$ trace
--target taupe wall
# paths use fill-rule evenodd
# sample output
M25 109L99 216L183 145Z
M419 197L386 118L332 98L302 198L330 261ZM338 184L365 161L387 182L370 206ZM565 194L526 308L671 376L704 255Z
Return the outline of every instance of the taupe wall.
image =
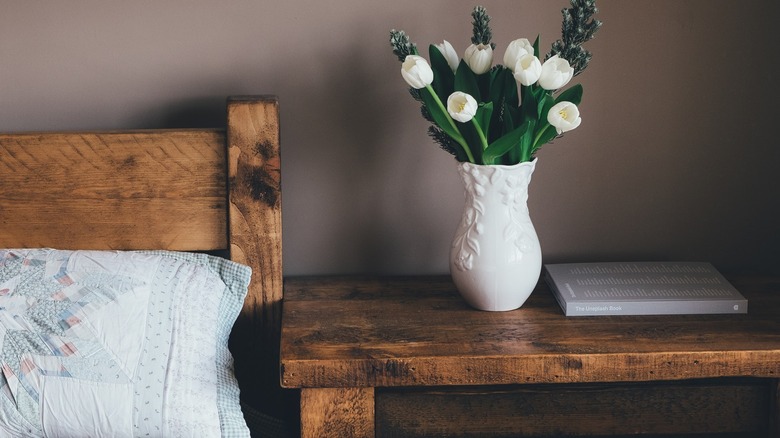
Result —
M287 274L352 273L445 273L449 241L461 211L462 191L453 160L430 141L387 42L389 28L405 29L422 48L445 37L461 52L469 41L471 1L396 0L392 1L336 0L325 2L249 0L4 1L0 7L0 131L55 129L103 129L218 126L224 122L224 97L233 94L279 94L282 119L285 270ZM778 139L778 54L775 21L780 14L777 0L599 0L604 27L589 47L595 55L590 68L577 78L585 87L581 127L541 150L528 204L548 261L667 259L710 260L723 270L747 269L780 273L778 218L780 143ZM559 36L561 0L495 1L482 1L490 13L499 55L509 40L541 34L544 48Z

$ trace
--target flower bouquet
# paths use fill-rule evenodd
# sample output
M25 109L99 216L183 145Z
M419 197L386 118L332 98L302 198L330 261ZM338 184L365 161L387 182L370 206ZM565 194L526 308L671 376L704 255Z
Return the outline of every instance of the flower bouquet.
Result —
M581 122L578 106L582 100L583 89L579 84L558 92L587 67L592 55L581 45L592 38L601 25L600 21L591 18L597 11L594 0L570 0L571 8L563 10L562 39L553 43L543 62L539 59L539 37L532 43L524 38L514 40L507 46L503 59L504 65L493 65L495 46L489 24L490 19L484 7L478 6L473 9L473 34L470 45L460 60L452 45L447 41L429 47L429 62L418 53L416 46L403 31L391 30L390 40L394 53L402 63L401 74L411 88L411 95L422 103L422 115L433 124L429 129L430 136L459 161L480 164L514 164L531 161L538 149L556 137L579 126Z
M539 36L533 44L524 38L514 40L507 46L503 59L504 65L493 65L494 44L485 7L474 7L472 42L460 60L450 42L429 46L429 62L419 54L416 47L403 31L391 30L390 41L394 52L402 63L401 74L409 85L412 96L422 103L422 115L433 124L428 130L431 137L458 160L458 170L464 182L466 203L450 249L450 270L453 281L461 296L474 308L490 311L505 311L520 308L538 283L542 257L539 241L526 204L531 176L536 166L535 153L545 144L580 125L579 105L583 94L582 85L576 85L559 92L586 67L592 55L581 47L599 28L602 23L591 18L596 11L595 0L570 0L571 8L563 10L562 39L555 42L543 63L539 58Z

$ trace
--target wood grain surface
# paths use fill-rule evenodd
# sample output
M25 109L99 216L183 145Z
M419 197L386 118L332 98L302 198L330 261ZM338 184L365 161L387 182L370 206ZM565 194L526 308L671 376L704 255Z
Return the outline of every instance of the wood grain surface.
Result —
M302 391L301 398L302 414L301 421L301 438L368 438L374 436L374 388L322 388L320 389L306 389Z
M312 278L288 279L285 288L284 325L282 344L282 385L289 387L324 387L472 385L672 380L729 376L779 377L780 373L780 282L773 278L733 280L736 287L750 300L748 315L721 315L565 317L547 288L542 283L523 307L512 312L483 312L470 309L457 294L448 277L429 278Z
M52 247L62 249L141 249L212 250L227 248L225 135L222 131L198 130L194 131L146 131L103 133L52 133L0 134L0 241L7 247Z
M279 382L279 345L282 293L282 241L280 156L278 99L273 96L237 97L229 99L227 109L227 140L228 162L230 258L253 268L252 279L242 313L236 322L230 344L236 363L236 374L242 389L242 398L253 405L281 417L292 415L290 406L297 407L297 399L294 394L283 394Z

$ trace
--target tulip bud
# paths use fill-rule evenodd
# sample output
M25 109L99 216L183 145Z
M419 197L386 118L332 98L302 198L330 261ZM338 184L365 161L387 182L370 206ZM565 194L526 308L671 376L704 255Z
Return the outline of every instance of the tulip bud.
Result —
M453 47L448 41L444 40L442 44L436 44L435 46L445 58L452 71L455 72L459 64L459 58L456 51Z
M478 104L472 96L466 93L460 92L454 92L447 98L447 110L451 117L458 122L465 123L471 120L476 114L478 108Z
M530 54L526 54L518 59L513 69L515 78L521 85L528 86L534 84L540 77L542 70L542 65L538 58Z
M503 58L504 65L514 72L514 69L518 61L525 55L534 55L534 50L533 46L528 39L522 38L513 41L508 45Z
M577 128L580 124L581 120L577 106L571 102L563 101L553 106L548 113L547 120L556 130L559 135L563 133Z
M492 66L493 50L491 46L481 44L477 45L473 44L466 49L464 56L464 60L473 72L478 75L488 72Z
M561 58L557 55L554 55L543 64L541 74L539 80L539 85L546 90L556 90L561 88L567 84L572 79L574 74L574 70L566 59Z
M401 72L402 76L405 80L412 88L419 89L424 88L433 82L434 74L429 64L423 57L416 55L407 55L402 65Z

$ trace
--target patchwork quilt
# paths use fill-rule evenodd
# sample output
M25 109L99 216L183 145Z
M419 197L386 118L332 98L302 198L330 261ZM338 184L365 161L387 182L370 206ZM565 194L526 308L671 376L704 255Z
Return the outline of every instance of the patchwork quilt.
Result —
M252 272L248 267L209 255L169 252L64 251L51 249L29 249L21 250L0 250L0 436L31 437L111 436L115 437L250 436L239 407L238 390L232 371L232 358L227 348L227 338L243 302Z

